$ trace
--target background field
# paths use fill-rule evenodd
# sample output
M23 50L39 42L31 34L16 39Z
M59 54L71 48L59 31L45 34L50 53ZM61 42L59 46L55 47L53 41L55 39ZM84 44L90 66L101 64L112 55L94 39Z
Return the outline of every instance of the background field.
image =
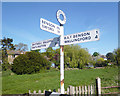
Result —
M10 72L12 71L3 72L2 85L2 90L3 94L17 94L28 93L29 88L31 91L36 90L36 91L41 90L47 89L45 90L51 89L51 90L60 88L60 71L56 70L51 70L49 71L36 74L24 75L17 75ZM70 85L76 86L85 85L95 84L95 81L96 77L100 77L102 82L102 87L109 86L117 86L118 84L118 68L116 67L110 68L92 69L73 70L69 70L65 71L65 81L64 79L65 85L65 89ZM103 93L111 91L119 91L116 89L111 89L109 90L106 89L102 90Z

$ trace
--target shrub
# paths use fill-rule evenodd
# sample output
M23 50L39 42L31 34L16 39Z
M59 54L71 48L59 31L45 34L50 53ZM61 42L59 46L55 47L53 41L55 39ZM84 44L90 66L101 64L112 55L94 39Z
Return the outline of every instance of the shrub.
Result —
M3 67L1 68L0 68L2 71L11 70L11 65L6 61L4 61L3 64L0 65L1 66Z
M43 57L39 52L27 52L24 54L22 54L15 58L13 62L12 69L12 71L16 73L17 74L29 74L39 72L42 70L49 69L50 67L50 62Z

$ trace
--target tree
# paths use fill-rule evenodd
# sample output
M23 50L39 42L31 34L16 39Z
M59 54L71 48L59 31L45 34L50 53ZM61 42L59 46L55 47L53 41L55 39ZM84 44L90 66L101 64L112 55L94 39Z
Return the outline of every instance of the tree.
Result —
M48 57L51 62L54 58L53 58L55 54L55 51L51 48L53 47L48 47L50 48L47 48L45 53L47 57Z
M101 67L104 66L104 59L103 58L99 58L98 60L97 58L96 65L97 67Z
M12 45L13 39L9 38L5 38L5 36L2 40L1 38L0 44L1 42L2 53L2 57L5 58L7 57L7 50L15 50L15 48L13 44Z
M3 37L5 38L1 40L2 50L15 50L15 48L13 44L12 45L13 39Z
M23 51L27 51L28 49L28 48L27 44L19 43L20 44L15 44L15 46L16 50Z
M65 61L65 67L67 63L68 64L69 64L70 67L75 68L73 67L78 68L82 68L87 64L88 64L91 59L91 55L89 54L87 49L83 48L82 48L78 45L68 45L64 46L64 54L65 58L64 63Z
M93 55L95 57L101 55L97 52L94 52Z
M5 38L4 36L4 38L0 40L1 45L1 49L2 53L1 51L2 55L2 61L0 62L4 63L2 65L2 69L5 70L10 69L10 64L8 62L7 54L7 50L15 50L15 48L13 44L11 43L13 43L13 39L9 38Z
M55 67L61 66L60 65L60 48L59 48L55 50L54 51L54 56L52 61L55 65Z
M50 68L51 64L48 60L43 57L45 56L43 56L38 52L27 52L24 54L22 54L15 58L13 62L12 69L12 71L19 75L20 74L29 74L39 72L42 70L46 70Z
M119 48L114 51L115 57L115 58L117 65L119 65L120 67L120 48Z
M106 54L107 60L110 62L114 62L115 60L113 53L110 52Z

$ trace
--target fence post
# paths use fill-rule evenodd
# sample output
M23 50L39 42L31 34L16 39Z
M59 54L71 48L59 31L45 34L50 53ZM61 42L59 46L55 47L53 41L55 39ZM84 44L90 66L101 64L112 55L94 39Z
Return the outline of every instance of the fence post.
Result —
M81 86L79 86L79 95L81 95Z
M36 91L34 89L33 94L36 94Z
M31 91L29 89L29 94L31 94Z
M101 96L101 80L98 76L96 79L96 94L97 96Z
M84 92L84 86L82 86L82 96L83 96Z
M41 94L41 90L39 90L38 93Z
M76 96L78 96L78 87L76 87Z
M75 94L74 90L75 91L73 86L69 86L69 90L70 88L69 92L71 93L68 94L74 96L74 92Z
M88 85L88 96L90 96L90 85Z
M45 94L45 90L43 90L43 94Z
M69 88L67 88L67 95L69 95Z
M60 87L58 90L58 93L60 93Z
M85 86L85 96L87 95L87 86Z

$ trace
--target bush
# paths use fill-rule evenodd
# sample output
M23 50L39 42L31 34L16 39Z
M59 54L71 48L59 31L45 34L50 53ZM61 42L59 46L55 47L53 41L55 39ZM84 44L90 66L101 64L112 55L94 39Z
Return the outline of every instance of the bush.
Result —
M2 71L11 70L11 65L7 62L6 62L2 64L2 69L1 67Z
M49 69L50 67L50 62L43 57L39 52L33 52L35 51L31 52L28 52L24 54L19 55L18 57L14 59L12 67L12 71L16 73L17 74L29 74L39 72L42 70Z

